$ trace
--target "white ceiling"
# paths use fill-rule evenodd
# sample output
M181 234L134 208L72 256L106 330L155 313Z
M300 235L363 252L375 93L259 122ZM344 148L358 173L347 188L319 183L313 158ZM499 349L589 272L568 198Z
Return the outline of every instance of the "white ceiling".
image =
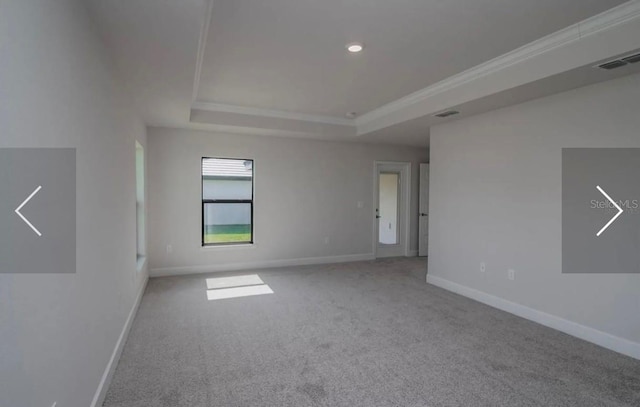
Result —
M200 31L207 10L208 0L87 0L89 7L106 42L124 82L129 89L137 109L147 124L164 125L184 125L188 123L193 90L194 76Z
M532 41L624 2L623 0L278 0L215 0L206 45L198 93L198 100L240 106L246 106L329 116L344 117L347 112L364 113L507 52ZM365 44L364 52L357 55L346 53L345 44L358 40Z
M590 64L518 86L461 104L450 106L452 110L460 111L459 115L444 119L428 115L408 120L366 134L367 141L372 142L419 146L429 146L429 139L424 137L430 127L447 121L454 120L497 109L580 87L605 81L628 75L640 73L640 62L611 71L596 69ZM640 53L640 50L636 50L631 53Z
M141 116L148 125L203 129L224 132L427 146L430 126L443 121L432 117L433 112L456 106L463 109L462 117L636 71L629 69L610 74L586 70L590 63L636 48L640 25L640 0L473 0L156 0L88 0L89 7ZM351 41L363 41L366 49L360 54L348 54L343 46ZM355 120L344 117L351 110L359 114Z

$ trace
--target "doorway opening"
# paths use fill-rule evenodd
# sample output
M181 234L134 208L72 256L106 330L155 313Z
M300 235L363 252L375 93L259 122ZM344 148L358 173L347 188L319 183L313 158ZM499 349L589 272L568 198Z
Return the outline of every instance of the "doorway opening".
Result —
M428 215L429 213L429 163L421 163L419 167L419 219L418 256L425 257L423 256L428 256L428 243L429 221Z
M400 162L375 162L374 191L375 212L374 217L374 252L376 257L387 257L408 256L409 242L409 226L410 178L411 164Z
M378 220L379 224L378 233L378 243L390 245L399 243L398 229L399 213L400 189L400 173L389 173L385 172L380 174L379 183L379 203Z

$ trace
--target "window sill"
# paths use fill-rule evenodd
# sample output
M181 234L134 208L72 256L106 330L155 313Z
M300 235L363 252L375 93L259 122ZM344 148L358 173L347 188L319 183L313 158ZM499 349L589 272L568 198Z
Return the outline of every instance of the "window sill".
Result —
M251 249L257 247L256 243L240 243L238 244L216 245L212 245L200 246L200 249L205 251L212 250L235 249Z

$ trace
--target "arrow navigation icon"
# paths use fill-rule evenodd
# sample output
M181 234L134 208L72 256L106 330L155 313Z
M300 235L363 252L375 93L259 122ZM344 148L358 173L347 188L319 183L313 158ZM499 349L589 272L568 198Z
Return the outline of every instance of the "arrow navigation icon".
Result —
M598 237L616 220L624 211L600 186L596 186L599 192L603 195L615 206L618 211L609 221L608 223L604 225L596 235Z
M43 186L38 186L22 203L19 207L15 209L15 213L36 233L39 237L43 235L28 221L26 217L21 214L20 211L40 190Z

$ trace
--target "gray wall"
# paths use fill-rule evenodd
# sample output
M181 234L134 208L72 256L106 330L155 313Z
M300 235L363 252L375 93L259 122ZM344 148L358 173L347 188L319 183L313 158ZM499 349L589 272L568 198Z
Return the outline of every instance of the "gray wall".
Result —
M122 96L120 84L114 76L103 47L81 2L62 0L3 0L0 9L0 44L2 51L0 61L0 147L77 147L77 274L0 274L0 406L45 406L86 407L90 405L137 294L146 277L146 271L136 271L136 233L135 138L145 145L145 126L130 113L128 99Z
M373 173L375 160L408 161L413 163L412 183L413 191L411 210L411 250L417 250L417 207L418 163L428 161L428 151L424 149L353 143L344 143L271 137L228 135L162 128L149 128L150 257L152 269L173 269L167 272L190 272L234 264L336 256L372 254L373 248ZM255 197L255 245L251 247L227 247L201 248L201 208L200 163L203 156L254 159ZM172 245L172 251L167 254L166 245ZM360 200L365 205L361 209L356 206Z
M561 147L640 147L640 74L583 88L435 127L431 129L430 223L429 274L540 311L634 342L640 342L640 274L626 275L596 274L561 274ZM510 282L506 276L509 268L516 269L516 279ZM481 261L486 262L486 273L479 272Z

